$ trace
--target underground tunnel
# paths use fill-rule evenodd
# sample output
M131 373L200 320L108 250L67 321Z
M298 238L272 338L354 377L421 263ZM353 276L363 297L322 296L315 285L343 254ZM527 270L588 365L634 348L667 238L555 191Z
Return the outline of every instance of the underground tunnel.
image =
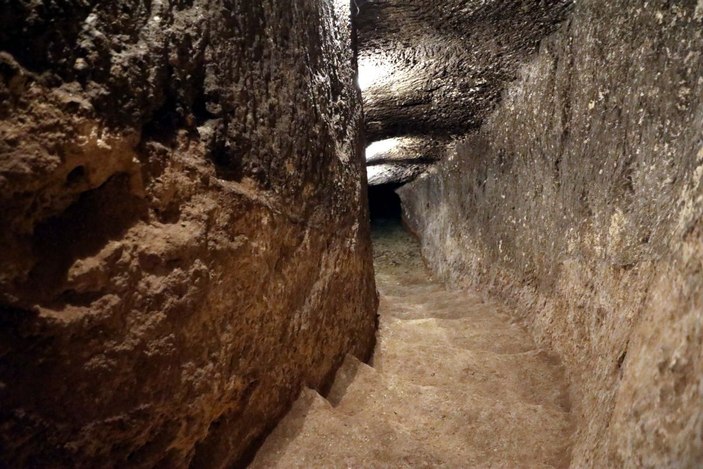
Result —
M703 11L702 1L494 0L110 1L13 0L0 7L0 467L92 468L97 467L181 468L448 467L694 468L703 466Z
M368 187L369 216L372 228L377 225L385 223L401 223L402 219L402 211L400 198L395 191L401 186L398 184L391 183Z

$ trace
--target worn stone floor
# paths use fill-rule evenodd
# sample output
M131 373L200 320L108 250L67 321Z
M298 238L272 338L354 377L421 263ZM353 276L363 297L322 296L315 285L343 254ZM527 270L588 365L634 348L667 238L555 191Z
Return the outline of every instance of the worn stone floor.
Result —
M567 467L570 459L570 435L572 430L567 389L559 366L548 354L536 347L525 330L515 323L502 305L470 292L449 290L432 278L423 265L417 245L398 223L382 223L374 227L375 266L380 297L378 343L371 365L366 365L348 356L327 398L306 389L285 418L268 438L258 453L251 467L270 468L352 467L357 468L390 467Z

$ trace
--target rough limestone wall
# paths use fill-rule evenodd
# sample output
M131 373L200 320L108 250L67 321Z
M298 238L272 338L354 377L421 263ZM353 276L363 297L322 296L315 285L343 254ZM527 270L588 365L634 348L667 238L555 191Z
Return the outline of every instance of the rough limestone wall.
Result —
M540 343L558 352L572 380L573 409L579 424L574 439L572 467L699 467L703 462L703 158L703 4L699 2L650 2L585 0L578 2L570 19L541 48L482 129L448 150L448 158L436 171L400 190L408 223L422 239L424 256L441 276L458 284L483 287L511 301Z
M355 87L349 4L330 0L233 2L226 0L100 0L67 2L17 0L0 6L0 342L0 467L134 467L222 467L232 464L285 410L302 386L323 387L347 351L366 359L373 346L376 300L370 250L360 138L360 95Z

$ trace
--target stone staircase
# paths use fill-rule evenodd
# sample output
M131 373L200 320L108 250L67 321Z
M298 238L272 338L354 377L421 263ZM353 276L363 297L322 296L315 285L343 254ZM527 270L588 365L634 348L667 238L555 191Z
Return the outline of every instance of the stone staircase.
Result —
M377 281L381 297L378 343L371 367L350 356L345 359L327 399L306 388L289 413L264 443L252 465L258 468L274 468L477 467L532 468L567 467L570 459L570 436L572 429L565 381L558 365L549 355L535 347L528 334L505 313L499 304L485 301L477 294L448 290L430 278L419 258L416 247L406 235L394 231L375 241Z

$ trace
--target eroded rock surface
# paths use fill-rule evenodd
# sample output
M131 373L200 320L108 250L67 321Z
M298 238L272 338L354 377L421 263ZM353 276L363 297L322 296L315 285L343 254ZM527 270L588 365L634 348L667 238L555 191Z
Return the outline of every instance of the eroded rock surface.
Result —
M0 8L0 350L0 466L64 466L223 467L233 463L281 415L303 386L322 387L348 352L365 359L373 347L376 302L367 222L360 135L361 105L355 82L348 6L330 0L238 2L201 0L150 2L116 1L60 2L48 1L7 1Z
M628 2L579 1L571 18L547 41L482 129L449 149L444 163L400 191L409 225L422 237L424 254L439 277L464 285L483 286L513 303L540 343L559 353L571 380L577 426L572 467L699 467L703 462L703 216L703 7L700 2Z

